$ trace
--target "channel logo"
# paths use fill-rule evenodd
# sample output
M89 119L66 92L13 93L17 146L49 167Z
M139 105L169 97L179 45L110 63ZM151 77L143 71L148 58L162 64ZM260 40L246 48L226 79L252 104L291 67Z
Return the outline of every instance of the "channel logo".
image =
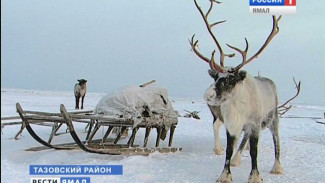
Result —
M296 0L250 0L250 13L253 14L260 14L275 15L294 14L296 13Z
M34 177L30 179L30 183L90 183L90 177Z

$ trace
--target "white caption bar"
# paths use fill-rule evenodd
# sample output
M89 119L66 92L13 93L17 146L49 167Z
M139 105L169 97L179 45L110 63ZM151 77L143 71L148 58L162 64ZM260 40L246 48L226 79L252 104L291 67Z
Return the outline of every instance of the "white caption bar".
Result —
M266 15L282 15L287 14L291 15L296 14L296 6L250 6L250 12L251 14Z

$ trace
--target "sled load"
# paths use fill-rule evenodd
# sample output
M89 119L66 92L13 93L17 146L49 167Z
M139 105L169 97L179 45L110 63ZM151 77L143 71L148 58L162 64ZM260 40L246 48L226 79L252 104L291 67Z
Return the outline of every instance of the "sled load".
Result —
M44 145L44 147L32 148L28 150L38 150L51 148L58 149L74 149L79 148L87 152L95 153L116 155L121 154L141 154L145 155L157 151L162 153L179 151L182 149L172 147L174 133L178 120L178 113L173 109L172 104L168 98L168 93L166 89L153 85L142 85L138 86L128 86L116 91L101 98L93 111L88 111L68 112L62 103L60 107L60 113L53 113L23 110L19 103L16 104L17 111L23 123L21 130L25 128L35 140ZM53 136L56 136L60 127L67 125L67 131L71 136L74 141L73 143L57 144L52 143ZM33 124L50 124L52 127L52 131L47 141L41 138L32 127ZM80 132L76 132L75 127L82 123L86 124L87 134L83 141L80 136ZM157 130L155 142L155 147L148 147L149 135L153 128ZM139 130L145 132L142 144L135 144L136 135ZM127 130L131 130L132 132L127 141L121 139L122 134ZM165 140L168 135L168 147L160 147L160 140ZM99 129L104 132L99 139L94 139ZM117 134L112 133L113 129L119 129ZM126 141L123 143L119 142Z

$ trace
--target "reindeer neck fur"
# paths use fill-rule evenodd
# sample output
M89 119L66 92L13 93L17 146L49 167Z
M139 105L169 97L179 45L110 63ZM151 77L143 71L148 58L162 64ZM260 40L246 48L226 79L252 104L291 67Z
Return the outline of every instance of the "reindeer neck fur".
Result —
M248 103L250 101L250 97L245 89L246 81L247 83L246 78L243 82L236 84L236 85L230 93L226 93L221 100L225 101L221 103L220 107L222 116L223 116L224 122L225 125L230 134L237 136L239 136L243 128L246 121L248 110L246 109L247 105L247 101Z
M86 83L79 84L81 87L81 89L86 90L87 88L87 87Z
M75 86L75 95L85 96L83 95L85 95L87 91L87 87L86 83L81 83L83 84L77 83Z
M242 129L247 126L259 126L261 122L267 118L270 112L276 108L277 104L275 86L271 80L265 78L253 77L247 74L246 78L241 82L237 83L235 87L228 93L223 96L223 101L220 106L225 125L230 134L237 136L241 134Z

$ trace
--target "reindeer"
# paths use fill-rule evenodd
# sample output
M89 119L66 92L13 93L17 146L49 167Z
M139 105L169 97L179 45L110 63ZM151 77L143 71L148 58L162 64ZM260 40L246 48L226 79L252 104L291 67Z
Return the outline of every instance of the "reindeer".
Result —
M75 102L75 109L79 109L80 98L80 96L82 100L81 101L81 109L83 109L84 108L83 103L84 105L84 100L87 89L86 84L87 80L83 79L79 79L78 82L80 83L76 83L74 88L75 100L76 104Z
M237 67L226 67L223 60L227 57L231 58L236 54L225 54L220 44L212 30L213 27L226 21L221 21L209 24L208 17L213 7L214 3L220 4L221 2L210 0L210 6L206 14L204 13L196 1L194 0L195 5L202 17L210 35L215 43L220 54L220 64L215 63L215 49L209 58L200 53L197 49L198 40L194 40L194 34L190 41L191 47L194 53L201 59L209 63L210 67L209 74L215 81L205 92L205 98L214 118L215 137L218 138L218 131L223 122L226 128L227 140L226 156L224 168L217 182L232 182L232 177L230 167L234 147L243 130L244 134L243 139L235 158L239 154L245 144L249 139L251 161L252 167L248 181L250 183L261 183L262 179L257 166L257 150L260 130L268 127L272 134L275 151L275 161L272 169L270 173L279 174L283 173L283 168L280 162L280 147L279 130L278 101L276 87L273 81L267 78L261 77L254 77L239 69L251 62L260 55L274 37L279 32L278 23L282 16L277 17L272 16L273 22L273 27L271 32L267 39L260 49L251 57L247 59L248 46L248 42L245 37L246 48L243 50L227 44L228 47L238 52L242 56L242 61ZM216 151L222 151L219 139L216 139Z

